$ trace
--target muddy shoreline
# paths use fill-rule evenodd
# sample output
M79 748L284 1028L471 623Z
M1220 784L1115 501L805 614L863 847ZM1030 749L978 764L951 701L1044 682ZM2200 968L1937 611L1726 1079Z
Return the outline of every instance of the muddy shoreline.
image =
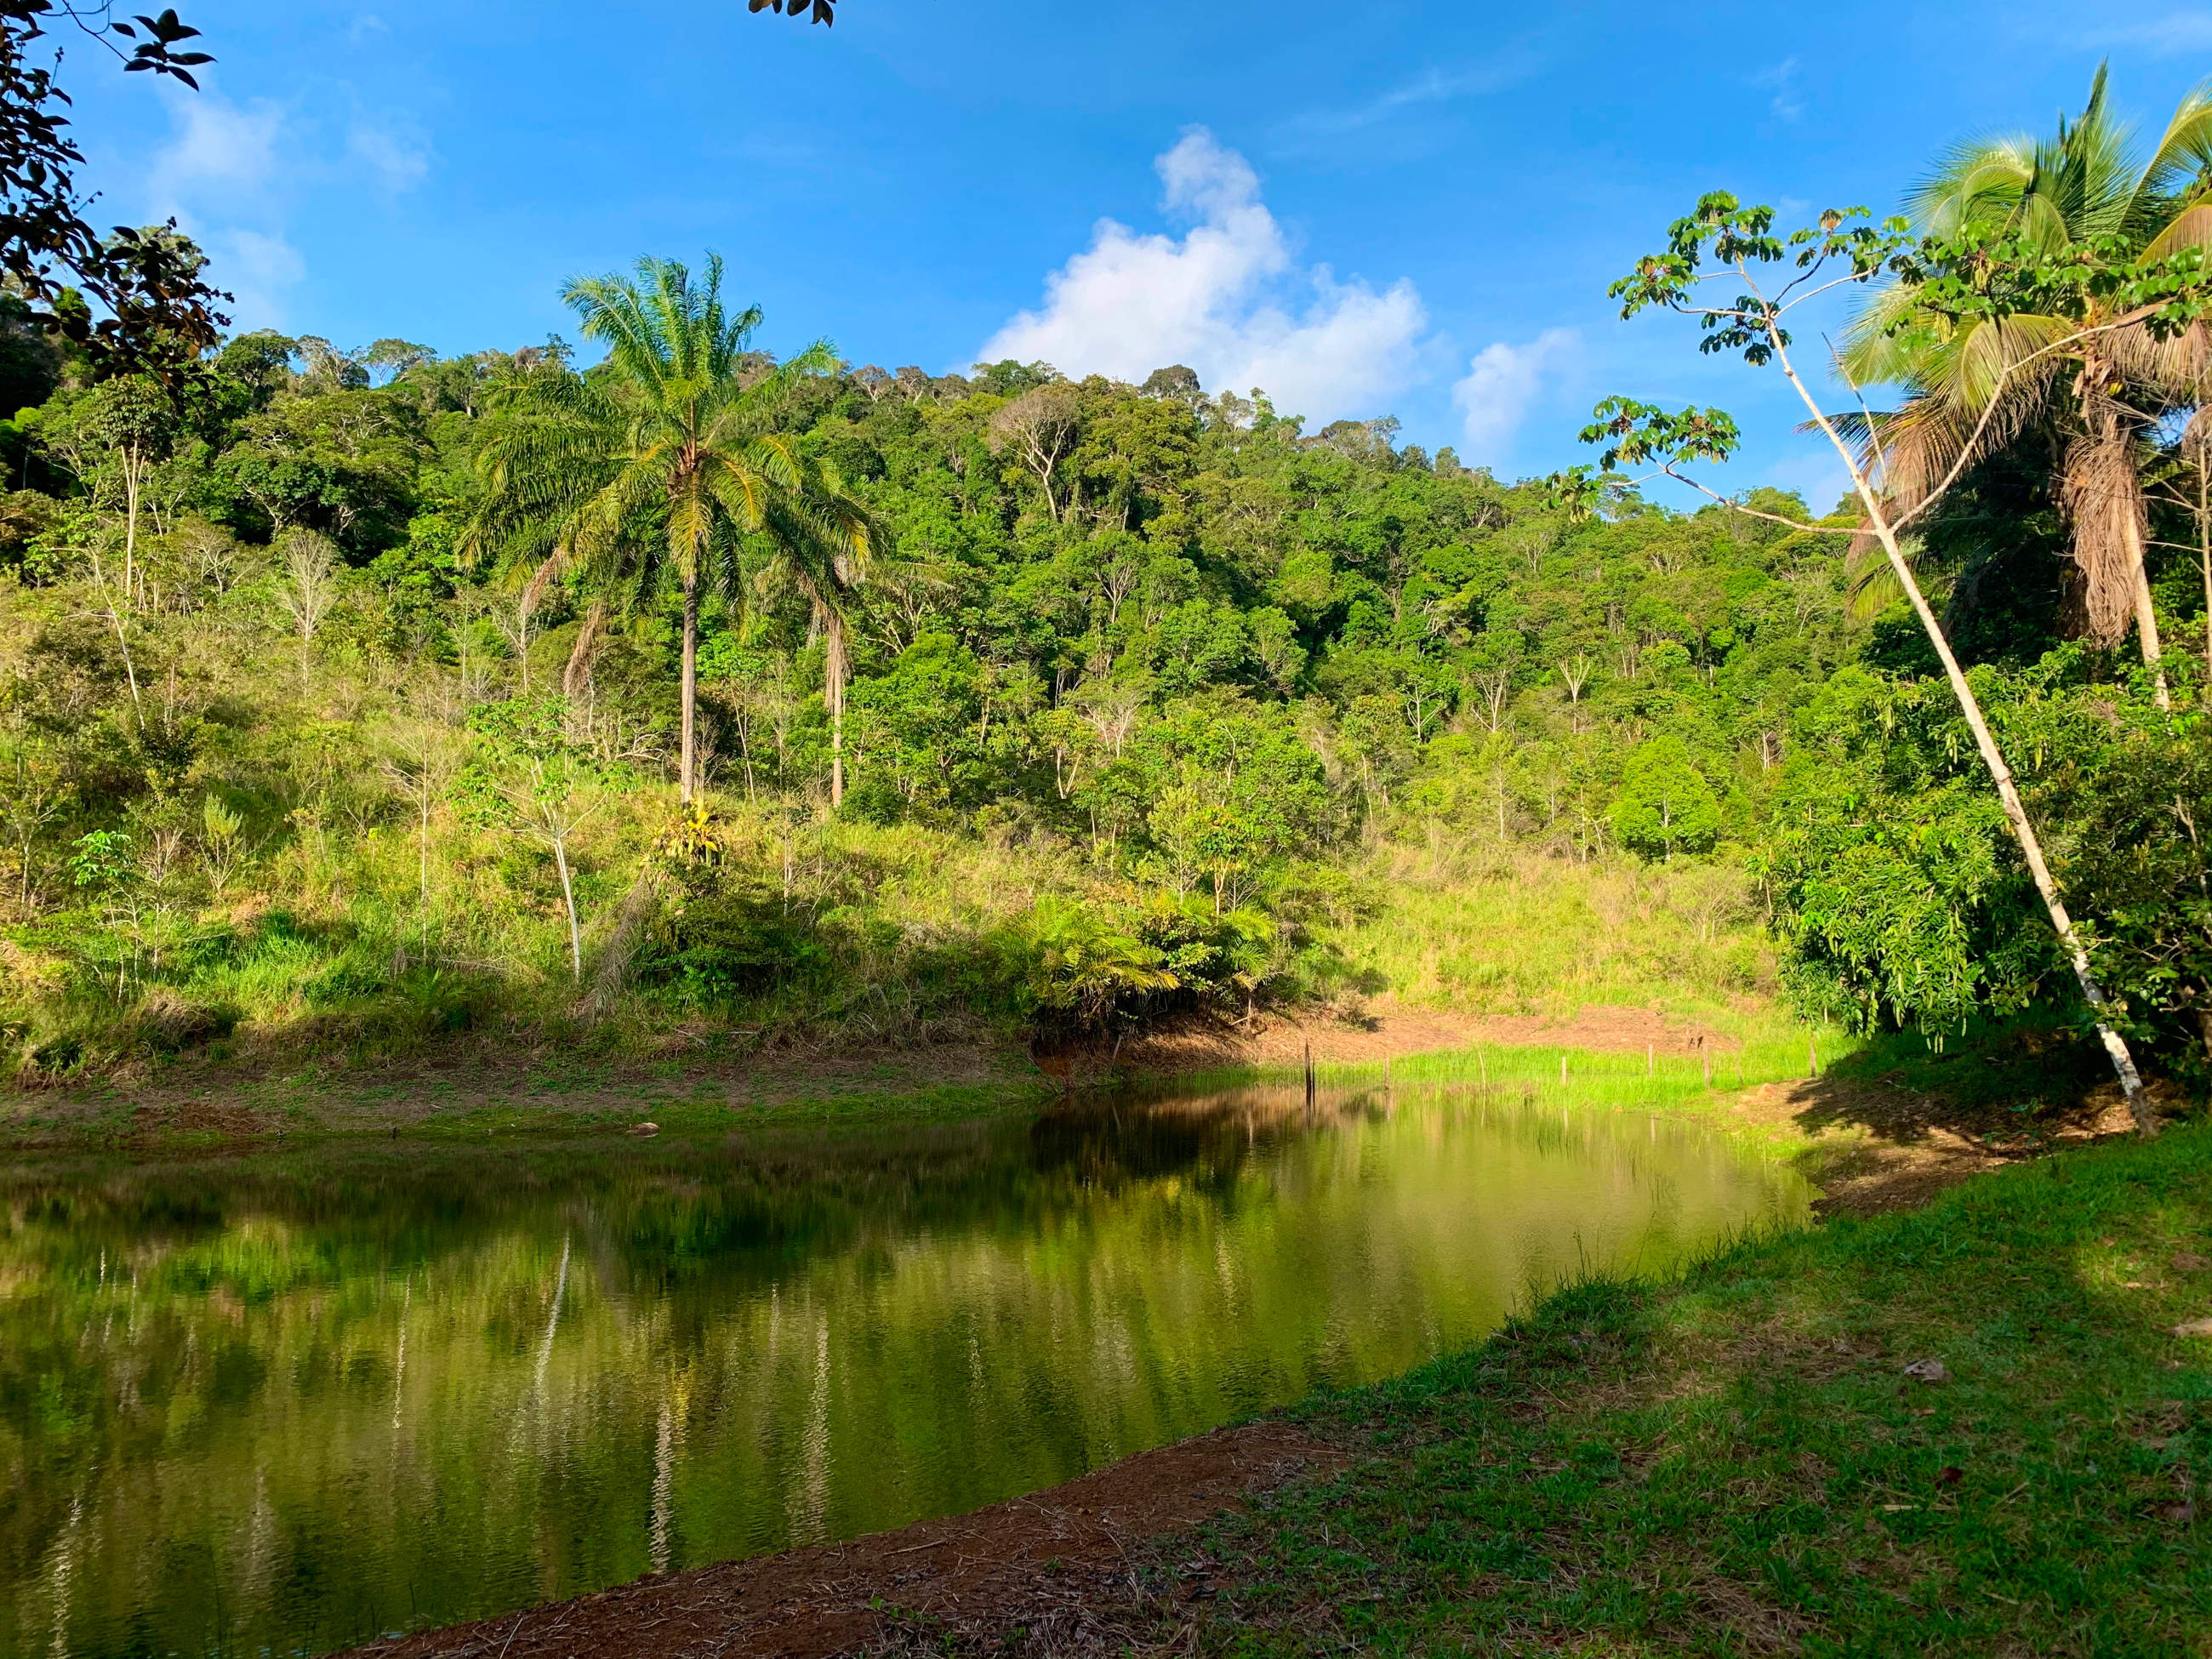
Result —
M1186 1532L1283 1483L1342 1468L1346 1454L1289 1425L1261 1419L1138 1454L1057 1486L974 1511L850 1540L641 1578L607 1590L455 1626L410 1633L349 1650L346 1659L571 1659L601 1654L641 1659L708 1653L755 1659L808 1659L962 1636L988 1637L1017 1622L1089 1638L1085 1646L1111 1645L1115 1613L1135 1606L1129 1594L1140 1555L1158 1539Z
M480 1127L552 1127L720 1113L756 1116L865 1105L901 1113L974 1111L988 1093L1051 1095L1121 1081L1162 1081L1194 1073L1298 1065L1309 1052L1319 1064L1352 1064L1472 1046L1558 1045L1595 1051L1690 1053L1702 1042L1721 1053L1734 1046L1721 1034L1645 1010L1594 1007L1564 1020L1532 1016L1475 1017L1384 1007L1340 1018L1188 1021L1110 1048L1099 1044L1037 1049L981 1040L815 1049L793 1046L765 1051L678 1053L653 1059L584 1054L549 1044L474 1042L356 1067L331 1060L287 1068L182 1059L139 1077L19 1090L0 1097L0 1143L16 1150L88 1143L154 1151L165 1142L233 1143L306 1133L361 1133L484 1119Z

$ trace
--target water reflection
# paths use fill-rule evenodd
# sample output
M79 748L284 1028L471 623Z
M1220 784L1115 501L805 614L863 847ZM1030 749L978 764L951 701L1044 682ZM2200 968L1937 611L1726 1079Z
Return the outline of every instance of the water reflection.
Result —
M398 1628L468 1618L688 1565L869 1531L997 1500L1307 1393L1391 1374L1489 1329L1528 1289L1580 1260L1648 1268L1739 1225L1802 1213L1799 1183L1674 1125L1477 1091L1325 1097L1310 1120L1298 1090L1252 1090L975 1124L655 1141L522 1142L464 1150L376 1143L185 1163L38 1162L0 1175L0 1652L89 1654L321 1651Z

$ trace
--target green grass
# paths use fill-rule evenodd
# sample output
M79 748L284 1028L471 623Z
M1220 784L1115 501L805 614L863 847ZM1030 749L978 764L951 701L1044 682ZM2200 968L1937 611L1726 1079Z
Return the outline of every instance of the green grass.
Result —
M1819 1131L1799 1123L1747 1121L1729 1110L1736 1090L1803 1078L1816 1066L1823 1076L1832 1064L1858 1065L1864 1041L1836 1027L1795 1025L1778 1014L1740 1023L1747 1035L1735 1048L1714 1050L1709 1079L1703 1058L1679 1052L1640 1054L1601 1052L1560 1045L1485 1045L1394 1056L1387 1068L1382 1061L1316 1062L1316 1086L1323 1091L1374 1087L1386 1080L1406 1088L1483 1086L1514 1091L1573 1111L1661 1112L1701 1121L1716 1132L1775 1156L1802 1153L1819 1142ZM1182 1073L1131 1085L1139 1098L1158 1093L1182 1094L1263 1081L1279 1084L1298 1079L1299 1067L1273 1066Z
M144 1075L197 1056L270 1071L343 1054L362 1067L478 1044L553 1040L577 1061L702 1049L745 1053L783 1037L853 1047L917 1040L1018 1041L1027 1008L1006 954L1040 896L1090 895L1115 903L1141 897L1129 884L1066 845L999 846L938 830L839 821L811 827L795 843L788 903L811 949L768 982L708 990L680 980L638 983L587 1016L568 970L566 925L543 879L456 830L434 848L431 916L418 914L416 848L406 825L382 825L345 842L342 881L290 858L258 866L225 898L170 917L181 939L160 960L139 957L126 985L92 975L83 951L111 930L90 912L49 916L38 927L0 929L0 1059L48 1079ZM1310 866L1283 896L1287 932L1264 995L1283 1012L1336 1008L1372 999L1487 1013L1570 1014L1588 1003L1656 1008L1749 1041L1787 1032L1790 1020L1773 998L1773 957L1742 871L1720 860L1653 866L1623 859L1591 865L1451 842L1417 847L1387 842L1343 866ZM594 826L581 898L587 957L605 944L649 826L635 811ZM732 860L772 887L785 879L781 842L732 806Z
M1192 1638L1200 1650L1246 1655L1321 1651L2104 1655L2204 1653L2212 1641L2212 1555L2201 1513L2212 1462L2212 1340L2171 1335L2173 1324L2212 1315L2212 1128L2191 1126L2151 1144L2090 1150L1974 1181L1916 1212L1737 1244L1668 1287L1589 1281L1558 1291L1487 1344L1385 1385L1311 1401L1301 1415L1355 1455L1341 1478L1288 1489L1212 1533L1207 1575L1225 1587ZM1910 1381L1906 1364L1940 1359L1948 1381Z
M1483 1012L1569 1014L1586 1003L1656 1007L1734 1034L1748 1014L1755 1026L1771 1021L1777 959L1749 879L1741 868L1720 860L1688 860L1662 866L1620 858L1583 865L1534 853L1442 841L1419 847L1391 845L1376 851L1370 866L1383 902L1329 936L1358 973L1405 1002Z

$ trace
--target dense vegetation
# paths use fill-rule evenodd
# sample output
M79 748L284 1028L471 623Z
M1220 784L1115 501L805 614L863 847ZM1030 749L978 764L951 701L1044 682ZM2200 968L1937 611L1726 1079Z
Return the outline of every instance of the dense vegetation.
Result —
M448 359L395 338L355 351L261 332L222 344L183 394L11 335L0 520L0 775L6 777L0 1014L29 1075L57 1075L212 1041L390 1044L508 1019L603 1036L1047 1027L1115 1034L1146 1017L1372 994L1511 1002L1538 990L1506 971L1515 947L1454 927L1455 893L1565 884L1595 938L1594 884L1646 869L1628 912L1672 932L1628 988L1759 989L1773 969L1746 925L1771 923L1788 987L1822 1014L1934 1032L1995 1017L2074 1020L2078 998L1918 623L1821 530L1789 530L1804 505L1767 490L1684 515L1615 489L1600 515L1397 440L1393 421L1304 422L1169 366L1137 387L1007 362L957 376L850 366L821 346L777 363L705 274L647 261L637 277L574 283L568 295L605 362L580 372L564 343ZM2126 1030L2160 1066L2201 1078L2212 1032L2212 914L2197 828L2212 807L2197 658L2083 611L2078 485L2050 430L2081 416L2058 386L1916 527L1915 554L2007 750ZM2170 376L2098 404L2148 491L2148 592L2169 641L2207 639L2194 392ZM1620 991L1621 976L1565 970L1553 983Z

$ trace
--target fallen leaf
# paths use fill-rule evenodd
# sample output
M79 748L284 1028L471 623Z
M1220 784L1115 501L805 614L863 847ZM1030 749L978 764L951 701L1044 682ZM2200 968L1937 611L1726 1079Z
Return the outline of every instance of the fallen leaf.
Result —
M2179 1524L2190 1524L2197 1518L2197 1508L2193 1502L2183 1501L2165 1505L2160 1512L2163 1520Z
M1963 1479L1963 1469L1956 1466L1947 1466L1937 1472L1936 1478L1936 1483L1943 1485L1958 1485Z
M2212 1316L2181 1323L2171 1328L2174 1335L2185 1337L2201 1336L2212 1336Z
M1903 1376L1925 1383L1939 1383L1948 1379L1948 1372L1941 1361L1931 1358L1913 1362L1903 1367ZM2212 1333L2212 1320L2206 1322L2208 1333Z
M648 1137L656 1136L659 1132L657 1123L647 1121L639 1123L627 1133L637 1137Z

